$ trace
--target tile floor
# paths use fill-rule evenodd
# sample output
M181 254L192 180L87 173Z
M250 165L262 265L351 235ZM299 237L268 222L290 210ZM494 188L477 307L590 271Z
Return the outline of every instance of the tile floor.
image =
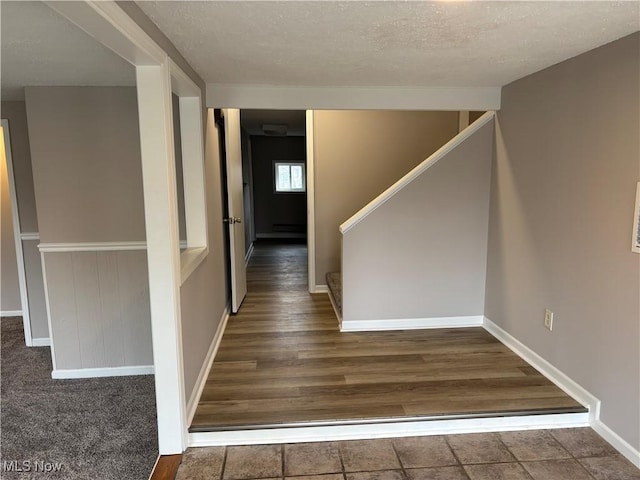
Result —
M266 479L329 480L584 480L640 480L640 471L631 464L590 428L418 437L300 444L216 447L190 449L185 453L176 480L243 480Z

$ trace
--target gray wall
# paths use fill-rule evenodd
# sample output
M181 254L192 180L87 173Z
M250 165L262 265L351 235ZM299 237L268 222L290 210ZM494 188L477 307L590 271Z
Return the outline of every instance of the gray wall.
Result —
M636 449L640 449L640 255L631 252L630 244L636 183L640 177L639 115L640 93L640 34L635 34L512 83L502 90L502 108L499 113L492 187L485 315L603 401L602 421ZM553 333L543 327L544 308L552 309L555 314Z
M136 89L132 87L26 87L25 92L39 227L42 242L97 242L145 240L142 180Z
M314 111L315 206L316 284L325 284L325 273L340 271L340 252L341 236L338 229L340 225L458 133L458 112L347 111Z
M43 253L51 318L54 361L58 369L72 369L148 365L152 363L147 263L145 251L91 252L73 251L78 243L144 241L145 237L136 89L128 87L27 87L25 93L38 222L41 243L64 243L72 251Z
M0 216L0 262L1 266L0 271L0 311L7 312L21 310L20 290L19 286L15 242L14 237L12 206L10 195L6 161L2 157L0 168L0 205L1 209Z
M213 119L213 111L209 110L207 117L205 141L205 166L207 201L209 254L181 287L182 338L184 347L185 395L189 399L196 385L196 381L226 306L229 293L226 288L225 269L225 248L223 224L223 211L218 138L218 132Z
M343 235L343 320L407 319L464 316L483 316L484 310L490 175L493 150L493 122L489 122Z
M0 107L1 117L8 120L11 139L12 156L21 233L38 233L38 227L29 141L25 103L21 101L11 102L2 102ZM25 274L27 286L32 338L36 339L49 338L49 333L40 255L37 247L39 240L22 240Z
M255 227L256 237L279 235L285 237L291 233L300 234L305 234L307 221L306 202L306 195L302 193L274 193L274 162L279 160L302 162L306 164L306 144L305 137L280 137L258 136L253 135L251 139L251 145L253 172Z

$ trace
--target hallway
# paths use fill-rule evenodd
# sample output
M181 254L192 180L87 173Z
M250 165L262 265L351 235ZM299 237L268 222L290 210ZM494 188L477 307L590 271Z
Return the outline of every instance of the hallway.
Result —
M527 413L583 412L584 408L541 375L482 328L467 328L357 333L341 333L327 295L307 293L306 245L279 245L257 244L247 270L248 293L238 314L230 318L191 426L191 432L214 431L247 428L253 426L331 424L439 417L453 415L465 417L519 415Z

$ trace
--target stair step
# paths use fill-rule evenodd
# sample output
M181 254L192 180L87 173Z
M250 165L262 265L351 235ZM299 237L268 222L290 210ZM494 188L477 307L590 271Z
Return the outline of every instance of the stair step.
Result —
M336 306L340 313L342 312L342 278L340 272L332 272L326 274L326 279L330 294L331 295Z

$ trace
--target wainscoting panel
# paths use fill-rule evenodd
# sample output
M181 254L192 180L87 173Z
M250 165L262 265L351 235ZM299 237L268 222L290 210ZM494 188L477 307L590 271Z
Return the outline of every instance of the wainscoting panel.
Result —
M68 370L153 365L146 251L142 250L42 252L45 267L54 357L54 370Z

